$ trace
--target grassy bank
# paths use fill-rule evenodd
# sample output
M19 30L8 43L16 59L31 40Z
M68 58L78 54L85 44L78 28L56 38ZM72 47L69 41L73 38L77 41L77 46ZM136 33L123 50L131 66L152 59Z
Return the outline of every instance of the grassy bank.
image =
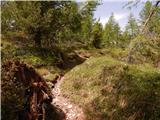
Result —
M77 66L65 75L65 78L61 86L62 92L67 97L72 101L81 106L84 110L86 114L88 119L93 120L107 120L111 119L116 120L126 120L130 119L135 120L135 119L142 120L156 120L160 119L160 98L159 100L160 94L160 70L156 69L151 66L146 64L140 65L133 65L127 64L123 62L120 62L108 56L102 57L92 57L85 62L81 65Z

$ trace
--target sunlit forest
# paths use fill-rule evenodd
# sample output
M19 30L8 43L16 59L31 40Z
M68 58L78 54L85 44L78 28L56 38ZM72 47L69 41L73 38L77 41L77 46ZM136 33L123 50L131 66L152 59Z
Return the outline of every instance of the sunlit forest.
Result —
M104 5L105 0L92 1L82 0L65 1L58 0L56 1L1 1L1 92L1 119L4 120L160 120L160 0L154 0L146 1L136 0L132 1L126 0L125 4L121 6L117 0L113 5L119 5L121 8L129 11L130 9L135 10L141 5L141 10L137 13L130 12L126 19L127 23L122 26L116 19L116 13L112 11ZM110 12L108 19L103 24L101 18L95 18L95 13L101 5L106 8L99 13L104 13Z

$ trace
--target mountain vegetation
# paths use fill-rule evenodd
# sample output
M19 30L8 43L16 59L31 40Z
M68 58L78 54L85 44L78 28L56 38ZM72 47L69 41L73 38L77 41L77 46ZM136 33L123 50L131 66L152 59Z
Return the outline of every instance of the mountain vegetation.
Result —
M115 19L114 13L111 14L107 23L103 26L99 19L94 19L94 12L98 6L102 4L100 1L84 1L80 2L72 1L2 1L1 5L1 58L2 67L5 66L5 70L2 69L2 99L1 103L2 109L2 120L17 120L16 112L14 110L18 111L23 109L23 105L26 101L23 100L24 89L26 89L19 84L20 87L14 86L16 84L10 79L14 78L6 78L10 73L10 66L7 68L6 64L17 60L23 62L28 65L33 67L38 73L42 77L48 82L53 82L56 76L64 75L60 88L64 97L82 108L87 120L160 120L160 10L159 1L146 1L142 10L139 14L139 19L137 20L132 13L128 17L128 22L123 30ZM57 120L57 118L52 118Z

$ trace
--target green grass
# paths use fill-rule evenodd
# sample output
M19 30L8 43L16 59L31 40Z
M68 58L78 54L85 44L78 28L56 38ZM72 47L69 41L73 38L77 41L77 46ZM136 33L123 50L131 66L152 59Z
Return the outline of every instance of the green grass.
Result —
M71 101L81 106L86 114L88 119L93 120L107 120L111 119L116 120L126 120L130 119L147 120L152 119L156 120L160 119L160 70L157 69L145 64L143 65L130 65L123 62L118 61L108 56L101 57L92 57L82 64L77 66L65 75L65 78L61 86L62 92L64 96L68 97Z

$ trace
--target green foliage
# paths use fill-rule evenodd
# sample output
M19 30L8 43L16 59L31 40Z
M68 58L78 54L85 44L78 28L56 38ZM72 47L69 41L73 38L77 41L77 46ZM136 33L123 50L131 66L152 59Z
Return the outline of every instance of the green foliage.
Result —
M148 0L145 4L144 8L143 9L140 13L140 15L142 22L141 20L142 24L143 24L148 17L150 13L152 5L153 4L149 1Z
M158 61L160 56L160 52L159 39L154 39L145 37L142 35L140 35L138 36L132 40L127 51L130 51L131 61L134 63L149 63L153 65L156 65Z
M93 25L92 34L93 43L92 43L95 48L101 48L102 38L102 29L103 31L101 23L99 23L98 21Z
M130 14L129 18L128 19L128 24L126 26L125 30L132 40L137 34L138 34L139 30L136 20L134 18L133 14Z
M134 14L130 14L130 16L128 18L128 22L126 26L125 25L125 30L120 37L120 39L119 46L123 48L124 48L128 47L128 43L129 45L133 38L134 39L139 33L139 28L138 24L133 15Z
M121 38L120 45L122 48L126 48L130 42L131 40L131 38L128 32L129 31L124 31L122 34Z
M22 31L27 35L30 40L34 40L34 43L36 47L54 47L58 44L68 44L71 42L81 41L85 41L85 44L88 44L89 39L91 35L91 32L93 20L93 11L98 4L98 2L97 1L93 1L85 2L83 7L84 8L80 10L78 3L74 1L33 1L19 2L13 1L15 2L8 2L10 1L3 3L2 10L2 33L6 34L6 32L18 31Z
M87 46L91 44L91 39L90 39L92 35L91 36L92 32L91 34L93 27L94 20L93 17L93 11L95 11L96 6L100 4L96 1L88 1L83 3L80 5L80 12L82 16L81 23L81 35L80 33L81 41L82 43Z
M160 31L160 26L159 28L160 20L160 14L159 16L160 7L159 6L155 8L152 4L152 2L151 1L147 1L145 4L145 5L141 12L140 13L141 23L142 27L144 23L147 19L151 11L151 10L155 10L155 12L153 16L152 16L150 21L148 21L147 27L147 31L154 34L159 35Z
M62 31L62 27L67 27L70 31L74 31L76 28L79 22L77 21L78 19L78 12L77 14L78 9L76 3L72 2L64 2L52 1L48 2L46 1L38 2L32 1L29 1L25 2L6 2L2 7L2 26L6 27L3 29L5 33L5 28L21 31L25 31L27 35L35 41L35 45L39 47L43 46L42 45L42 39L45 39L45 43L51 43L46 45L51 45L55 42L55 38L54 38L57 34L57 32ZM72 11L72 14L70 14L70 11ZM58 7L61 6L63 7Z
M48 80L52 80L60 70L57 67L67 71L73 69L65 75L62 85L62 93L72 101L80 105L84 110L88 119L103 120L109 119L118 120L126 120L130 119L145 120L158 120L160 115L159 105L160 87L160 71L152 66L159 66L160 50L159 34L160 30L159 24L159 7L154 9L157 11L147 25L148 34L144 37L143 35L139 35L139 31L140 27L131 13L130 15L124 32L121 31L119 25L114 18L114 13L110 16L109 20L106 24L104 29L99 21L95 21L93 18L93 12L100 3L96 1L90 1L77 3L76 1L20 1L7 1L2 4L2 54L2 64L6 61L16 59L18 59L40 69L36 70L42 75L49 74L45 67L54 73L49 75L45 78ZM13 108L21 109L25 100L22 96L17 96L14 94L21 95L22 88L16 86L13 82L3 81L2 96L2 114L9 114L9 111ZM145 6L140 14L141 22L141 27L147 18L153 5L149 2L146 2ZM124 62L130 54L132 64L128 64ZM74 68L73 67L78 64L82 63L86 59L88 59L85 63ZM14 116L10 116L7 118L2 119L13 119ZM11 114L16 115L16 111L13 110ZM3 74L1 78L6 78ZM9 101L9 104L5 102L5 100ZM150 33L153 35L149 37ZM11 98L10 95L14 95Z

